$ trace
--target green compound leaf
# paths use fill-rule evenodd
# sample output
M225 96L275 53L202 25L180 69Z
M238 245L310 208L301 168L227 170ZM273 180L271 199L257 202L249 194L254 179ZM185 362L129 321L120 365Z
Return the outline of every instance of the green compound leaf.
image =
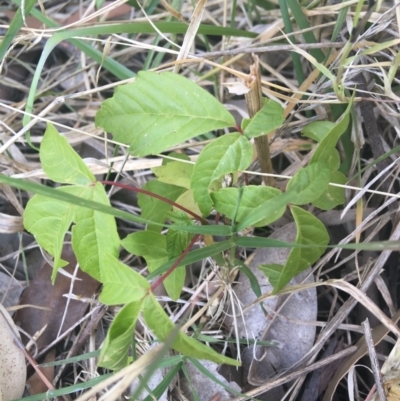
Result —
M319 142L335 127L335 123L334 123L330 121L316 121L309 124L301 131L303 135L317 142Z
M103 272L103 289L100 298L101 302L107 305L116 305L138 301L145 297L150 287L150 285L147 280L131 268L119 261L118 259L111 255L105 254L103 257L107 267Z
M165 165L158 167L152 168L153 173L156 175L158 180L165 183L170 184L188 189L190 188L190 184L191 176L193 171L194 165L189 163L173 161L171 161Z
M197 160L192 174L191 185L193 192L194 198L204 216L208 216L212 207L212 201L209 192L209 188L213 182L230 173L244 170L251 164L253 156L253 147L247 138L237 132L231 134L223 135L207 145L200 154Z
M301 205L310 203L319 198L323 193L327 191L331 174L330 170L327 164L321 161L322 162L316 162L309 164L306 168L301 168L289 182L287 186L287 191L297 191L297 196L293 199L292 203L296 205Z
M137 156L143 156L160 153L169 148L206 132L235 125L235 121L232 115L210 94L192 81L179 75L170 72L158 73L141 71L133 84L122 85L116 89L113 98L106 100L102 105L96 116L96 125L113 134L114 140L130 145L130 153Z
M75 218L76 225L72 229L72 245L78 261L82 270L86 272L99 281L103 282L102 276L103 270L108 268L103 256L106 253L118 258L120 241L114 216L106 214L87 208L80 207L76 209ZM101 203L105 205L110 206L109 200L102 184L98 183L85 189L82 194L83 198Z
M152 272L169 260L166 248L166 237L160 233L149 231L142 231L130 234L123 240L121 241L121 245L131 254L143 257L145 259L148 266L149 272Z
M140 193L138 195L138 203L141 209L141 218L157 223L163 224L165 221L167 212L172 211L172 206L169 204L153 197ZM151 180L144 185L143 189L162 196L172 201L176 201L180 195L186 192L184 188L169 184L163 183L158 180ZM146 230L157 232L161 232L163 227L149 223Z
M206 359L221 364L223 363L236 366L241 364L237 361L219 354L210 347L203 344L193 338L186 335L175 327L163 309L152 294L150 294L145 298L143 312L145 320L150 329L152 330L159 340L164 342L173 338L172 344L172 348L184 355L199 359Z
M54 257L54 265L52 279L54 281L56 276L57 270L68 263L61 259L63 244L65 235L74 219L75 213L77 206L67 203L52 199L42 195L35 195L29 201L25 209L24 216L24 225L25 229L34 235L36 240L41 247L47 251L50 255ZM69 186L57 188L57 191L69 193L78 196L85 190L82 187Z
M142 307L143 299L136 302L132 302L127 304L122 308L114 319L109 329L100 353L99 360L99 366L112 370L119 370L127 366L129 349L132 344L136 323Z
M50 179L56 182L69 184L73 184L85 186L97 181L94 176L80 157L69 144L65 137L61 136L52 124L48 124L40 148L40 158L44 172L47 174Z
M344 188L329 185L326 191L317 199L312 202L313 205L323 210L330 210L339 205L345 203L345 195ZM344 185L347 183L347 177L339 171L334 171L331 175L330 183L334 183Z
M245 124L244 135L249 138L252 138L267 134L274 131L282 125L285 119L284 116L284 110L281 105L277 102L269 99L263 99L263 106L256 114L251 120L250 122Z
M260 205L260 203L271 199L283 193L279 190L271 187L257 186L250 185L242 188L242 195L240 199L240 203L238 208L239 194L239 188L224 188L216 192L210 194L216 210L222 214L228 216L232 221L237 210L236 221L241 222L253 210ZM253 224L254 227L261 227L270 224L280 218L283 214L286 208L286 204L284 204L275 209L273 214L269 214L268 217L260 219L260 221Z
M320 161L322 161L329 164L330 169L333 173L335 171L339 168L340 162L340 158L338 158L336 147L338 141L340 137L345 131L349 125L350 117L350 113L352 102L350 102L344 113L341 117L339 121L334 124L334 126L325 136L320 142L310 161L310 164Z
M306 269L312 264L317 261L324 252L329 242L329 236L325 227L322 222L311 214L296 206L292 206L291 209L297 228L296 244L313 245L312 247L306 248L292 248L285 266L281 266L276 264L258 266L265 273L274 289L274 294L279 291L294 277Z

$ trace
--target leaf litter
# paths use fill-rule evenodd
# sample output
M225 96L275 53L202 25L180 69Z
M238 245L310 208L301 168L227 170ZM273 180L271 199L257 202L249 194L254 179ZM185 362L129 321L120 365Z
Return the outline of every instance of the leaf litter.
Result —
M43 112L44 118L58 124L63 124L66 138L78 148L82 155L107 162L114 149L111 141L106 142L100 137L101 133L94 125L94 116L103 97L109 97L116 81L105 69L100 70L97 83L94 79L99 68L89 57L81 65L82 55L73 45L63 42L56 48L53 58L47 62L40 90L45 96L36 100L33 115ZM283 50L272 52L271 45L262 51L261 64L266 66L263 75L263 92L285 105L285 115L290 117L276 134L271 149L281 175L293 175L306 161L305 151L310 144L299 135L301 129L311 118L308 111L313 110L319 119L326 119L330 111L326 105L337 100L336 96L327 90L326 81L318 78L320 72L307 65L304 83L300 85L293 77L293 66L290 53ZM362 55L347 66L345 84L349 89L362 69L369 74L370 84L359 100L372 104L385 151L397 146L396 140L398 120L396 85L399 81L394 68L398 60L397 49L393 41L399 22L395 9L383 3L371 13L366 13L368 24L355 43ZM316 281L343 278L359 286L384 314L389 315L382 288L374 289L376 276L382 275L387 292L396 310L398 302L397 283L397 256L389 250L380 253L343 251L339 254L333 251L316 263L314 271ZM357 301L344 293L328 286L316 290L319 298L317 319L309 327L318 329L315 343L300 361L300 365L290 368L296 370L318 359L320 351L326 347L330 336L341 337L347 346L355 342L361 330L358 314L354 310ZM337 216L329 230L332 243L337 243L359 229L361 241L398 240L396 214L383 209L371 217L369 224L362 223L371 210L379 210L383 202L383 195L366 193L351 210L353 218L342 224ZM228 42L221 41L213 43L214 49L230 60L230 65L222 71L213 68L201 39L194 45L196 51L203 52L201 62L182 64L180 72L212 90L210 82L217 77L222 83L231 78L231 73L239 77L246 73L251 62L246 52L260 50L253 46L256 42L247 38L233 38ZM347 26L338 23L346 15L341 4L331 3L323 6L318 4L301 10L319 40L321 49L333 45L342 48L349 34ZM106 53L136 72L144 68L157 67L164 61L172 59L153 45L154 35L141 34L141 45L129 43L129 37L119 37L127 47L113 39ZM354 177L351 186L365 186L376 174L373 169L358 172L356 166L359 161L361 170L374 160L371 154L371 134L359 117L351 132L356 151L352 152L349 143L341 149L343 160L348 162L348 177ZM274 6L267 10L249 3L255 13L236 10L235 26L261 31L257 44L265 47L275 40L284 38L279 30L283 28L281 11ZM25 67L22 78L10 76L3 80L1 95L3 118L7 126L2 127L3 143L8 140L10 133L21 130L22 125L16 102L25 99L30 85L29 72ZM13 142L8 148L9 154L2 153L2 164L20 177L42 177L37 156L25 142ZM21 54L26 54L34 69L43 43L37 32L24 29L21 34L26 42L19 40L4 60L3 69L15 70L15 60L24 61ZM166 302L164 306L173 319L179 312L179 305L186 305L189 299L194 303L207 303L209 292L201 293L199 300L191 296L206 275L207 263L191 267L190 278L178 304ZM64 25L71 22L79 26L79 19L69 17L85 14L81 7L91 9L88 1L78 5L73 3L58 7L46 2L46 14ZM136 163L116 164L125 181L132 180L141 187L153 178L147 162L139 158ZM211 24L226 24L226 15L233 16L230 4L208 4L202 21ZM282 391L294 399L311 399L304 393L308 387L301 388L304 377L293 386L282 387ZM126 193L115 193L111 199L127 210L138 213L138 206ZM225 338L230 331L224 326L222 313L220 318L205 326L204 331L210 329L213 336ZM362 393L373 386L373 379L356 367L355 378L360 384L355 391ZM390 170L372 188L377 190L383 179L392 180L393 193L398 192L397 165ZM44 123L38 120L31 130L31 142L36 145L40 143L44 130ZM294 29L299 48L312 45L306 38L303 44L299 31L306 28L296 14ZM189 140L182 149L195 157L204 144ZM327 57L332 66L340 68L339 55L334 48ZM140 271L144 267L143 260L127 255L126 260ZM193 5L185 3L180 11L184 19L190 20ZM166 15L165 9L158 5L149 13L163 19ZM387 385L388 395L393 395L397 378L390 378ZM237 97L215 92L226 103L235 102ZM140 230L138 225L121 224L120 231ZM179 397L179 385L171 381L170 393ZM59 389L73 383L66 375L58 384ZM100 373L89 359L85 367L93 374ZM149 334L145 330L136 334L139 340L150 340ZM336 396L347 398L346 380ZM158 58L156 63L143 44L156 51ZM69 79L72 73L81 77L76 86ZM60 294L70 292L67 284L57 295L57 302L61 302ZM342 363L338 370L345 371L344 366L353 366L356 360ZM126 149L121 147L117 156L122 160L126 157ZM346 204L356 195L349 189L346 194ZM57 96L73 95L66 99L52 103ZM148 352L145 345L137 345L139 353ZM102 324L105 330L111 316L107 314ZM371 330L373 335L383 330L379 325ZM42 317L38 320L42 326L50 322ZM120 18L128 22L130 15L119 14ZM387 340L388 347L383 350L388 355L392 344ZM306 91L312 94L308 99L301 99ZM138 7L135 12L139 19L143 12ZM27 193L18 193L23 198L26 205ZM235 59L238 48L244 55ZM284 103L292 95L295 102ZM43 294L42 283L36 294ZM284 188L286 180L276 182ZM110 14L123 6L117 4ZM2 198L2 208L9 202ZM216 274L225 279L223 274L217 269ZM375 53L365 51L375 47ZM57 339L56 329L52 329L53 335ZM67 340L63 340L65 347L69 347ZM53 343L48 339L43 346ZM33 51L26 51L31 44Z

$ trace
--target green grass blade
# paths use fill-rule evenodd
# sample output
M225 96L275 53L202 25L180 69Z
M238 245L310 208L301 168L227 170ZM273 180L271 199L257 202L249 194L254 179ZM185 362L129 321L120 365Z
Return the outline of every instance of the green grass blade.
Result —
M295 52L291 52L291 55L296 76L299 86L303 83L305 79L304 74L301 63L300 56ZM283 21L284 23L286 33L289 34L293 32L292 25L287 7L286 0L279 0L279 4ZM292 37L291 42L296 43L295 39L296 38Z
M46 392L18 399L12 401L34 401L49 400L57 397L91 388L98 384L102 381L112 376L114 374L110 373L87 381L70 386L55 390L50 390Z
M307 19L304 15L298 0L284 0L291 11L298 25L301 30L309 29L310 27ZM311 49L310 54L320 63L322 63L325 57L324 53L319 49ZM303 32L303 37L307 43L318 43L312 31Z
M232 242L227 240L210 245L204 248L197 249L190 252L187 255L181 262L178 266L188 265L202 260L208 257L211 257L215 255L225 251L232 247ZM164 273L175 263L178 258L174 258L167 263L161 266L156 270L147 276L147 280L150 280L155 277Z
M44 363L37 365L40 367L45 367L56 366L78 362L92 358L97 357L100 355L100 350L96 350L94 351L75 356L67 359L59 360L52 362Z
M53 188L23 180L9 177L0 173L0 182L26 191L31 192L64 202L66 202L101 212L107 214L113 215L115 217L142 224L157 224L155 223L132 214L100 203L75 196L69 193L58 191ZM223 236L231 234L231 227L227 226L217 226L213 225L205 226L184 226L174 225L174 229L201 234L223 235ZM160 225L163 227L169 227L165 225Z
M224 388L229 392L232 393L237 396L243 395L239 392L230 387L229 386L218 379L196 359L189 357L190 362L203 374L211 380Z
M13 19L3 39L0 44L0 60L3 60L6 53L11 45L12 41L20 30L24 23L23 22L21 8L19 8L15 14ZM25 0L25 15L28 15L31 11L37 0Z
M152 392L152 395L148 395L144 400L145 401L152 401L154 400L153 396L157 398L158 400L167 389L169 385L172 381L176 374L178 373L182 366L182 362L179 362L174 368L170 370L164 378L159 384Z
M234 241L235 245L244 247L255 248L307 248L318 247L318 245L312 244L308 245L304 244L298 244L285 242L268 238L254 237L237 237ZM400 245L399 241L378 241L374 242L359 243L339 244L324 246L322 248L336 248L362 251L360 250L369 251L400 250Z

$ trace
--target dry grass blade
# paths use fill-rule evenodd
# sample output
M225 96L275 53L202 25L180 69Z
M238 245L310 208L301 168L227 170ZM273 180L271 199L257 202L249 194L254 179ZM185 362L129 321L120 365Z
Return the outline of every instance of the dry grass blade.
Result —
M261 85L260 66L258 56L253 55L254 64L250 65L250 72L248 77L244 81L245 85L249 90L245 95L246 102L250 118L254 117L259 112L263 106L263 102ZM273 172L269 143L269 135L262 135L262 136L255 138L255 142L258 160L261 168L261 172L265 174L263 178L265 185L274 186L274 179L270 176Z
M251 399L273 388L289 382L300 377L331 363L336 360L344 357L355 352L357 348L353 346L341 351L334 355L323 359L318 362L308 366L302 368L295 372L287 374L282 377L272 380L261 386L260 386L253 390L249 391L242 397L235 398L231 401L235 401Z
M330 382L324 397L323 401L331 401L339 383L348 372L352 366L357 363L357 361L367 354L368 351L366 343L364 338L361 338L356 345L357 351L352 355L347 358L343 361ZM371 331L373 343L375 346L381 342L389 332L388 328L384 325L380 325ZM400 310L398 310L396 314L392 319L393 323L397 323L400 318Z
M90 390L79 397L76 401L87 401L97 394L105 390L104 395L99 399L102 400L113 401L120 398L122 394L133 381L135 379L147 369L163 352L165 346L161 345L158 345L143 355L135 362L116 373L111 377L98 384ZM111 388L107 390L108 386L112 386Z
M192 46L203 16L204 11L208 0L199 0L196 5L195 9L194 9L192 17L182 45L177 58L177 62L182 61L180 60L186 59ZM174 72L178 73L180 69L180 64L176 64L174 68Z
M367 345L369 357L370 357L372 370L374 375L377 392L381 401L387 401L386 395L383 386L382 376L379 368L379 364L371 333L371 327L367 318L362 324L364 331L365 340Z

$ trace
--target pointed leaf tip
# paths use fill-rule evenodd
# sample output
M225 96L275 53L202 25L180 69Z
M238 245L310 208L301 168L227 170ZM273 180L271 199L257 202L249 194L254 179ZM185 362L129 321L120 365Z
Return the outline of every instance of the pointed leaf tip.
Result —
M68 142L66 138L59 134L55 127L51 124L48 124L40 148L40 158L44 172L47 174L50 179L56 182L68 184L72 184L86 186L96 181L94 176L85 163L75 151Z

